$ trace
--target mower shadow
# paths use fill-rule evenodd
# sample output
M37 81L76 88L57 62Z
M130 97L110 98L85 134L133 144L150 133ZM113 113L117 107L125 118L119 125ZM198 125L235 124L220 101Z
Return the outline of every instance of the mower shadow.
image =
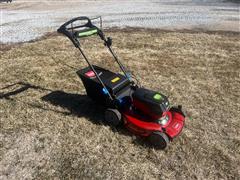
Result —
M13 96L14 96L24 92L25 91L29 90L27 89L32 89L43 90L50 91L49 89L43 88L42 87L33 85L28 83L22 82L16 82L18 83L14 83L6 86L0 89L0 90L4 90L12 87L19 86L20 86L20 87L12 91L7 92L5 93L1 93L0 91L0 99L6 99L10 100L12 95Z
M52 91L52 92L46 95L41 98L43 101L48 102L55 106L59 106L68 110L70 115L74 115L80 117L84 117L90 120L94 123L97 124L101 124L104 117L104 107L101 106L97 104L93 101L86 95L67 93L63 91Z

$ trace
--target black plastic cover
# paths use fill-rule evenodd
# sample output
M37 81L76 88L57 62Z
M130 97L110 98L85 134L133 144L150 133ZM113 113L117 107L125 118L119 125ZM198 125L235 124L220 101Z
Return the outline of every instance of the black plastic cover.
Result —
M135 103L135 105L139 106L136 108L143 108L139 110L141 110L145 112L150 113L149 115L158 116L160 116L169 109L169 103L168 98L164 95L155 91L150 90L142 88L138 88L132 95L133 99L141 103L141 105L137 105L140 103Z

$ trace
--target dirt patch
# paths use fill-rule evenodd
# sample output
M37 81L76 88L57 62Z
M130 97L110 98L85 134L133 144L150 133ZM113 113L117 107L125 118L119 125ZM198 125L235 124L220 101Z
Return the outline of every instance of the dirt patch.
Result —
M0 141L0 177L4 179L11 179L38 178L42 179L61 178L128 179L134 177L138 179L235 179L240 176L240 172L236 167L240 166L240 129L239 118L240 98L239 88L240 84L239 47L239 36L235 34L167 32L140 30L132 31L113 31L108 33L113 39L113 47L126 66L139 76L143 86L159 91L169 96L172 103L177 104L182 104L187 114L186 126L180 136L171 143L166 151L157 150L146 146L141 139L130 134L124 128L112 129L103 123L103 112L102 108L86 97L84 87L74 71L87 65L68 40L60 36L52 36L40 41L20 45L1 52L0 60L1 64L0 73L0 114L1 120ZM95 37L81 41L84 48L92 62L117 71L117 66L113 64L107 52Z

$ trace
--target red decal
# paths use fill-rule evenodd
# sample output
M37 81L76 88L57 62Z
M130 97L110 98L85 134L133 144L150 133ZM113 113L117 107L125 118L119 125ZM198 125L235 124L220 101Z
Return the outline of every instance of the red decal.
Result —
M96 74L92 71L88 71L88 72L84 74L89 77L94 77L95 75Z

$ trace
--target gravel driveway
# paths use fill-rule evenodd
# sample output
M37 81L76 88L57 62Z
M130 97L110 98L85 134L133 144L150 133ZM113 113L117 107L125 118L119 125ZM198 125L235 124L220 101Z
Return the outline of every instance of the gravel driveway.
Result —
M167 1L162 0L120 1L115 0L101 1L103 0L95 1L60 1L29 1L17 0L10 4L4 3L0 3L1 9L1 36L0 43L12 43L32 40L39 37L48 32L56 31L57 27L63 23L66 20L73 17L85 15L90 16L96 16L100 15L103 17L104 27L129 27L159 28L169 30L201 29L218 31L218 30L239 32L239 4L237 3L203 0L191 0L179 1L171 0Z

